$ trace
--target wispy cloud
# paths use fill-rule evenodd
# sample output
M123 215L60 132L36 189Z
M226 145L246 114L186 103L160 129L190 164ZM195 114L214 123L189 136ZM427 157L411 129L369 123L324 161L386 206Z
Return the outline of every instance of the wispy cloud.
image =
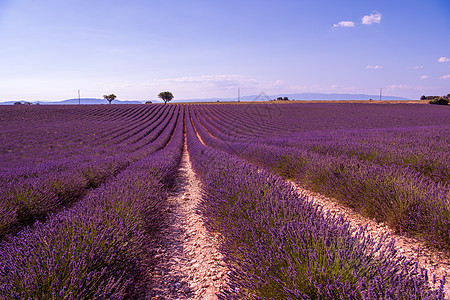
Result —
M333 28L342 27L354 27L355 25L356 24L352 21L342 21L338 23L333 25Z
M419 70L424 68L424 66L415 66L410 69L416 70Z
M438 62L445 63L446 62L450 62L450 58L444 57L440 57L438 60Z
M424 75L419 78L421 79L426 79L430 77L431 76Z
M382 66L378 65L370 66L371 65L367 66L366 65L366 69L382 69Z
M394 85L390 85L385 88L390 89L400 89L407 90L412 89L412 86L408 84L392 84Z
M445 75L441 77L439 78L441 79L450 79L450 75Z
M419 85L415 87L414 86L414 90L422 93L425 91L427 91L431 93L431 92L436 90L439 89L439 86L427 86Z
M228 88L233 88L238 87L241 83L250 84L256 84L259 82L257 80L238 75L205 75L201 76L191 76L175 78L159 79L147 84L148 86L165 84L169 85L173 84L179 86L202 86Z
M141 88L148 94L152 94L156 95L162 90L166 89L172 91L177 99L211 98L215 97L224 98L231 98L236 97L238 87L241 91L241 95L245 95L258 94L263 91L267 94L292 93L298 92L301 87L289 83L282 80L262 80L249 76L229 74L217 74L215 75L208 75L192 76L158 79L151 80L146 82L140 83ZM140 87L134 87L135 90Z
M190 76L169 78L155 79L140 83L141 84L133 89L143 89L148 94L157 94L158 91L167 89L173 92L177 99L201 98L218 97L231 97L235 95L238 87L245 91L253 90L261 91L265 82L261 82L254 78L245 76L230 74L217 74L215 75L210 75Z
M382 17L381 13L375 11L375 12L371 13L373 14L363 16L362 19L362 24L371 25L369 24L377 23L381 23L381 19Z
M362 21L360 22L363 24L369 25L375 23L381 23L381 19L382 17L381 13L375 11L370 14L371 15L366 15L361 18ZM332 28L345 27L355 27L356 23L353 21L340 21L339 23L335 24L334 23Z

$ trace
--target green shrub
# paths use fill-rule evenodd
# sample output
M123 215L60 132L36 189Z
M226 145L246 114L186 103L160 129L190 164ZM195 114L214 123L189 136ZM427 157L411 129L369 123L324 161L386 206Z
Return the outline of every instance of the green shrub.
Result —
M448 105L449 103L449 99L441 97L437 98L436 98L429 101L430 105L431 104Z

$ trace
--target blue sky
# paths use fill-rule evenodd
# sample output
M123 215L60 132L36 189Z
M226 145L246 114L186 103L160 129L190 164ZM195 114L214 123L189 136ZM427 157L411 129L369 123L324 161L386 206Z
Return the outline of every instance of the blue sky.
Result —
M357 93L378 94L383 87L383 94L417 99L422 95L441 95L450 93L450 0L345 0L285 1L281 0L235 1L127 0L0 0L0 101L16 100L45 100L54 101L77 97L77 91L81 89L81 96L99 98L104 94L114 93L122 100L155 100L159 91L171 90L177 99L221 97L236 97L238 86L242 95L313 92L328 93Z

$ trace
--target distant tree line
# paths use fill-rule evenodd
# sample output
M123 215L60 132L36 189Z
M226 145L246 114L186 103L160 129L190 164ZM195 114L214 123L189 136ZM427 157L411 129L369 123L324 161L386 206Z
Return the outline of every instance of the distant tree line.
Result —
M13 103L15 104L13 105L32 105L32 104L31 102L23 101L18 101Z
M430 104L437 104L444 105L448 105L450 101L450 94L448 94L444 96L428 96L422 95L420 99L421 100L428 100Z

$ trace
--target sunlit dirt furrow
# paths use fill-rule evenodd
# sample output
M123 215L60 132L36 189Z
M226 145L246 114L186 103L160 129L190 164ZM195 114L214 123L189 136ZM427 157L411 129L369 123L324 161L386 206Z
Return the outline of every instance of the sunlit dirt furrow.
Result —
M148 299L217 299L216 294L226 282L227 269L222 261L222 255L217 249L217 239L205 230L201 216L196 212L196 208L201 198L201 190L200 183L191 166L187 149L185 144L183 155L175 185L169 196L165 221L157 237L152 240L156 241L151 246L154 259L150 272L153 278L149 287Z

